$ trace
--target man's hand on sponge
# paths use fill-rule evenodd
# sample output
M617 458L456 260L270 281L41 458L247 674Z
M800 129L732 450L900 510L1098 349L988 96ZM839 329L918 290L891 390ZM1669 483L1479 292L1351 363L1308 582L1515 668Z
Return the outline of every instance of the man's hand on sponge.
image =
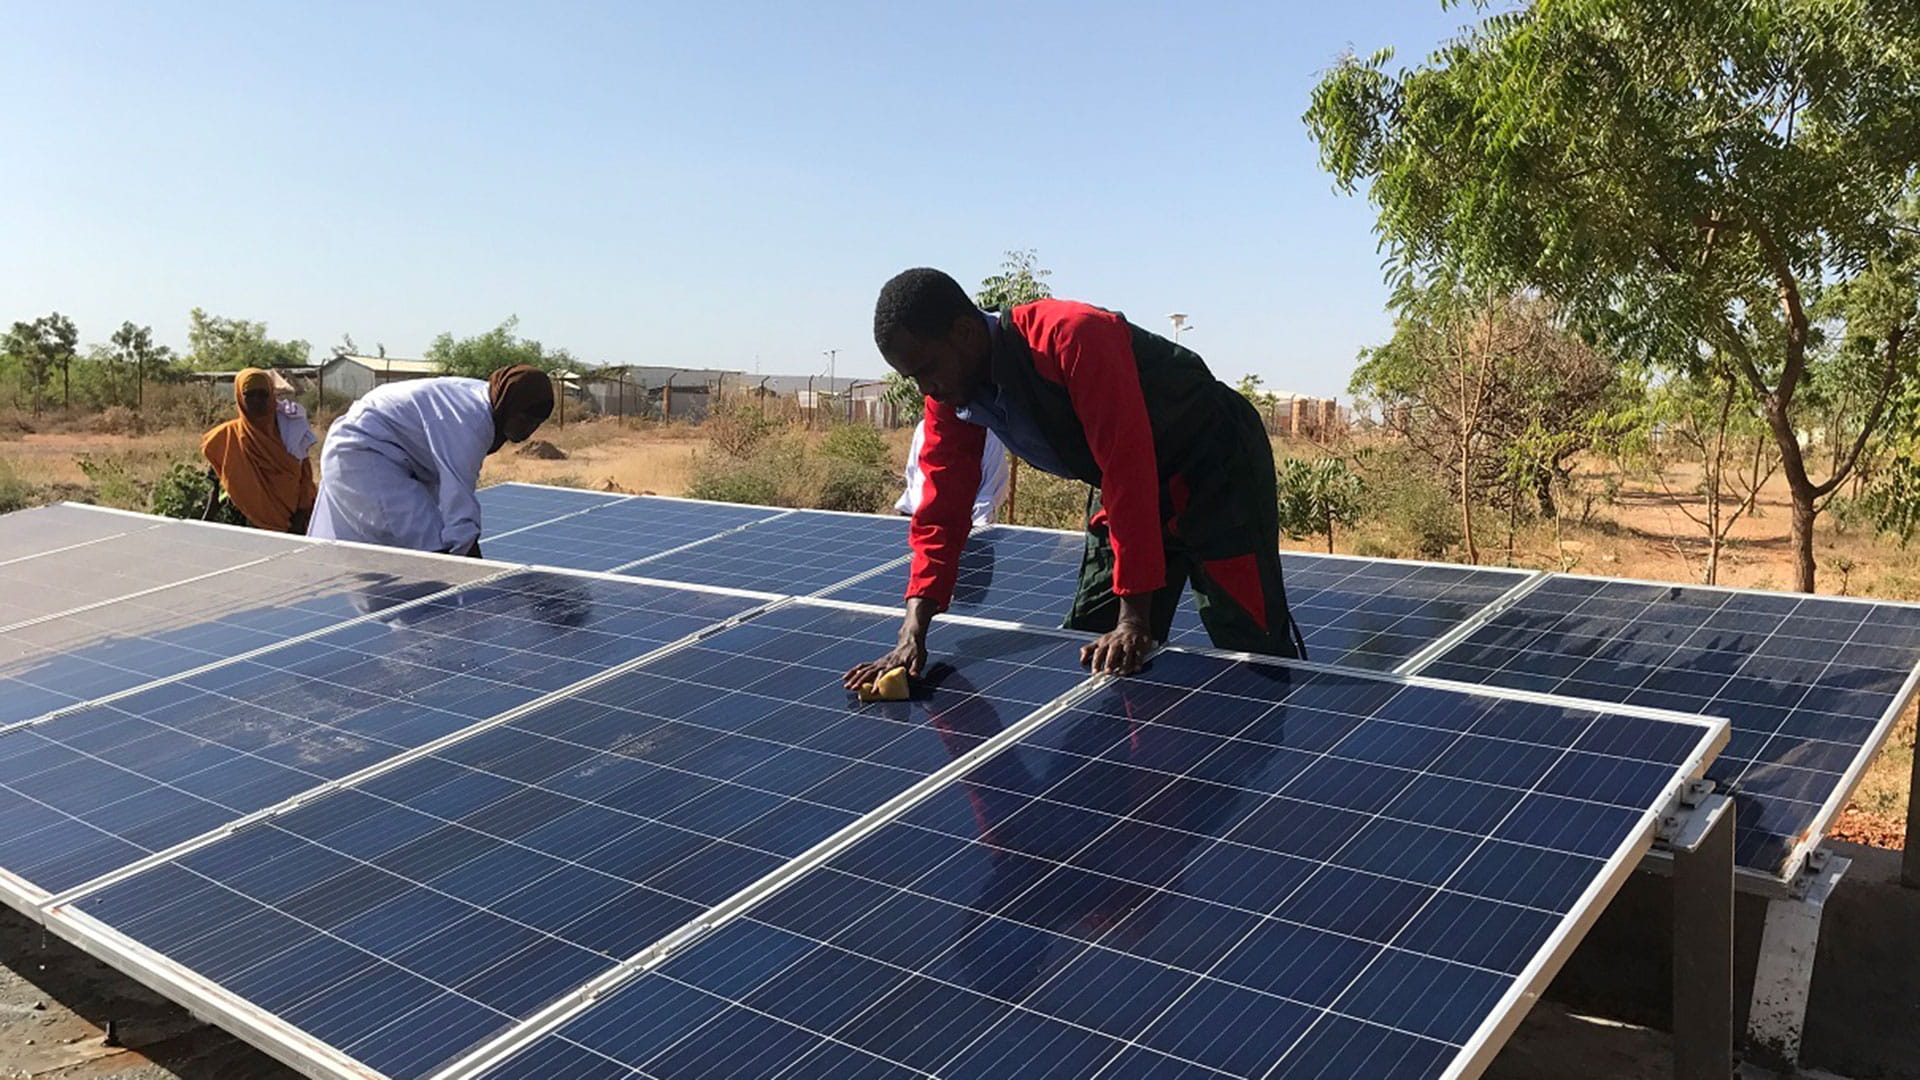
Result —
M926 633L931 612L914 610L919 600L909 604L910 616L903 624L897 644L889 653L874 662L858 665L844 675L843 684L847 689L855 691L863 702L879 700L905 700L909 695L908 678L921 675L927 658Z
M900 701L908 699L910 692L907 670L904 666L891 668L870 682L859 685L856 689L857 698L864 704L879 701Z

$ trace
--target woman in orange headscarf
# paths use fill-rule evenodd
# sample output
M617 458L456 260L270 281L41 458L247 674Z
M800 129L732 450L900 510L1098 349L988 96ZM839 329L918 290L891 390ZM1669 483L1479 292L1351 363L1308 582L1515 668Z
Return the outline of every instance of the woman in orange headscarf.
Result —
M273 376L263 369L247 368L236 375L235 390L239 416L210 430L202 439L201 452L214 469L230 500L254 527L277 532L305 533L316 496L316 487L306 449L314 441L302 415L296 424L283 424L275 398Z

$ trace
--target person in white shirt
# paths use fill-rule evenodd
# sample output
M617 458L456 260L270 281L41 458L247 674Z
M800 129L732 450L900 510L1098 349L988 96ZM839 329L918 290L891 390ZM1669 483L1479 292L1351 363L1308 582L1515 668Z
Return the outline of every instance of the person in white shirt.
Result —
M1010 474L1006 447L993 432L987 431L982 461L981 482L973 504L972 522L975 527L992 523L1007 499ZM924 496L924 477L919 464L925 433L925 419L915 428L906 468L906 488L894 507L901 514L911 516L918 508Z
M373 543L417 550L478 556L482 524L476 492L484 459L507 442L525 441L551 413L555 401L549 376L530 366L518 365L494 371L487 380L447 377L392 383L373 389L331 426L322 450L319 492L309 528L309 536Z

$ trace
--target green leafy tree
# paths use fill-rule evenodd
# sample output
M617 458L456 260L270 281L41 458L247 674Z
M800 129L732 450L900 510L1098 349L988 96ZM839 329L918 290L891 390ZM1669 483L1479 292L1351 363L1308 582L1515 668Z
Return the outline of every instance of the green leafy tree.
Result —
M1709 352L1721 355L1736 375L1745 404L1763 418L1779 452L1792 500L1791 540L1798 588L1814 588L1813 529L1820 502L1843 482L1886 415L1876 404L1820 479L1799 436L1810 367L1824 335L1854 342L1834 359L1867 364L1884 404L1912 363L1916 281L1900 271L1913 238L1900 221L1900 201L1920 162L1920 7L1866 0L1567 0L1488 17L1415 68L1389 74L1390 52L1342 59L1315 89L1306 120L1339 187L1370 196L1393 277L1403 289L1422 276L1539 289L1591 333L1673 367L1693 367Z
M49 365L59 367L62 384L62 409L71 408L71 368L78 351L78 333L74 322L56 311L35 321L42 349Z
M1038 265L1036 250L1007 250L1000 272L983 279L974 299L983 310L996 311L1050 297L1053 293L1045 280L1052 272Z
M1263 377L1254 373L1248 373L1243 375L1236 386L1237 391L1251 403L1264 412L1277 405L1279 398L1277 394L1263 388Z
M925 400L914 381L889 370L885 376L884 400L894 407L898 416L908 425L918 425L923 415Z
M441 333L429 347L425 356L445 374L478 378L484 378L498 368L520 364L530 365L553 374L575 370L580 366L566 349L549 349L537 340L519 337L516 333L519 318L511 316L496 327L477 336L457 338L450 333Z
M266 323L208 315L203 309L195 308L190 311L188 337L188 360L196 369L212 371L233 371L248 367L277 368L307 366L311 353L310 343L302 340L277 341L268 336Z
M42 344L41 331L37 322L15 321L0 344L9 362L19 369L21 382L29 397L33 415L39 416L45 387L50 373L50 359Z
M1277 484L1281 527L1290 537L1299 538L1319 534L1326 536L1326 551L1333 553L1336 527L1349 528L1358 522L1364 509L1365 483L1343 458L1329 456L1313 460L1289 459L1278 469Z
M78 333L73 321L55 311L32 322L16 321L0 343L9 359L19 367L31 398L33 414L38 416L53 370L57 367L61 375L63 409L71 403L71 366L78 350Z
M153 343L151 328L126 321L111 337L110 356L113 362L124 371L130 373L135 384L134 407L138 411L144 404L144 385L153 369L171 362L172 354L169 347Z

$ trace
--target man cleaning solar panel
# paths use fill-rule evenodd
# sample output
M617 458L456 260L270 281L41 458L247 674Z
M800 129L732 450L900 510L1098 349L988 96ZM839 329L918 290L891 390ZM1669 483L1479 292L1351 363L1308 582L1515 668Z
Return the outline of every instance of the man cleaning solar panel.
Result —
M486 380L446 377L386 384L366 394L330 428L322 453L319 491L309 535L479 557L482 522L476 491L484 458L507 443L527 440L551 413L555 402L549 376L532 366L518 365L495 370Z
M1081 577L1064 626L1101 635L1083 650L1081 660L1096 672L1125 675L1137 671L1156 642L1167 639L1185 581L1191 579L1210 638L1218 647L1288 657L1305 654L1286 602L1278 555L1279 530L1272 449L1258 414L1242 395L1213 377L1198 354L1129 323L1122 315L1078 302L1044 299L995 313L980 311L956 281L938 270L917 267L886 282L875 306L874 339L887 363L926 395L926 438L918 460L927 493L910 526L911 567L904 620L896 647L886 656L848 671L845 684L874 692L883 676L918 675L925 662L928 627L952 596L980 477L982 444L989 430L1033 467L1092 485Z
M277 401L274 374L259 368L245 368L236 375L234 385L238 415L205 433L200 448L231 502L253 527L278 532L305 533L317 495L308 453L316 440L303 410L293 401Z

